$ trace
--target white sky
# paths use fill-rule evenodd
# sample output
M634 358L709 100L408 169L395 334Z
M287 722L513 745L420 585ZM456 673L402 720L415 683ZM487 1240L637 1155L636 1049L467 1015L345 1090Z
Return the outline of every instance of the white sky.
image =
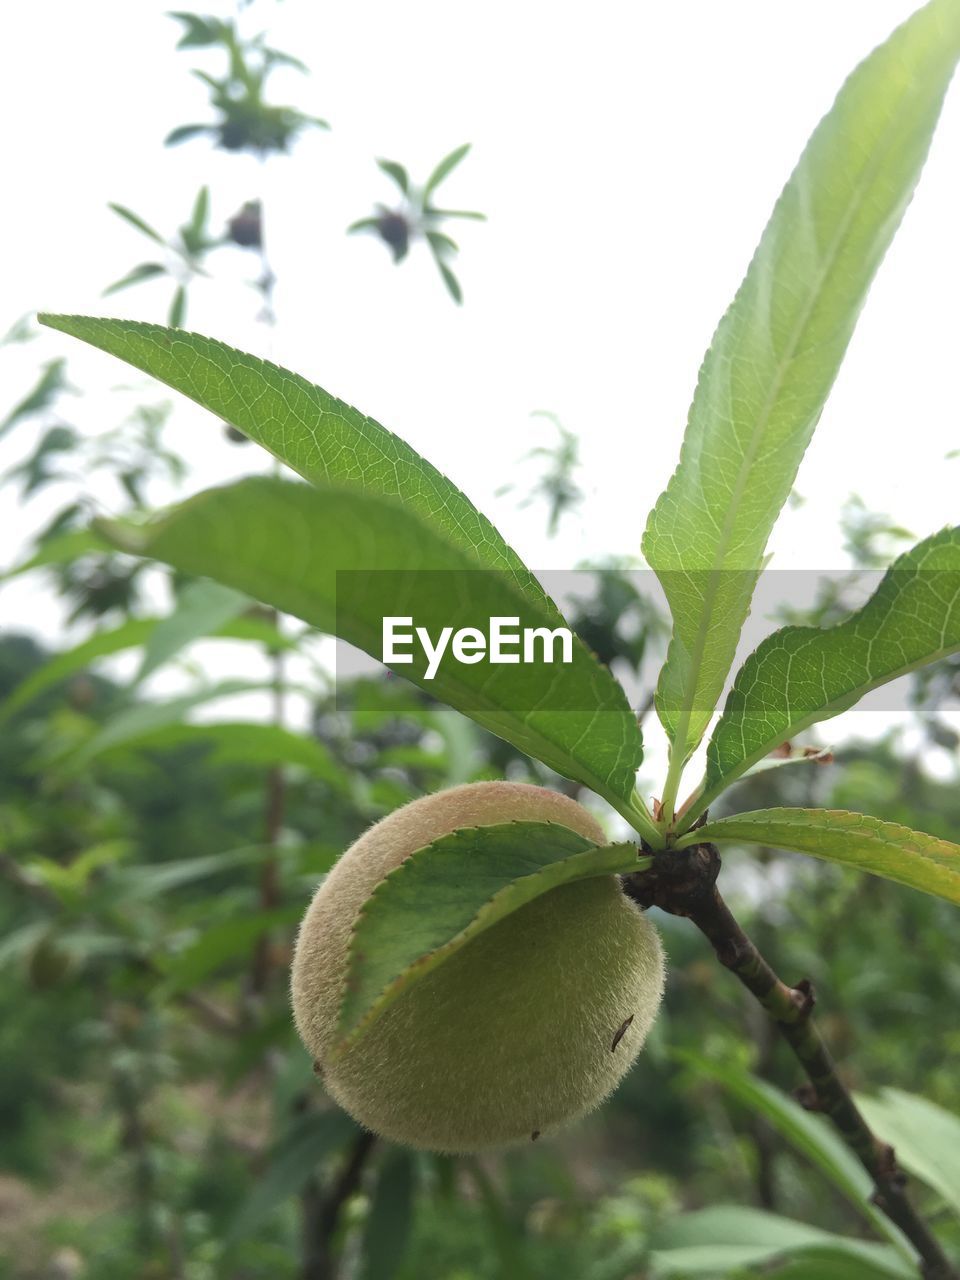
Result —
M209 119L205 89L187 73L191 65L221 71L215 54L172 51L179 29L155 0L29 0L6 13L7 55L0 92L5 128L2 329L27 310L44 309L163 319L170 289L165 283L100 300L101 288L151 253L149 244L105 209L108 199L129 205L166 233L185 219L198 185L211 184L215 227L251 196L264 193L280 323L272 334L254 325L255 298L235 282L242 255L223 254L223 271L235 281L195 290L187 325L275 358L380 419L446 471L488 512L532 568L566 568L585 555L637 553L645 516L674 466L699 362L717 319L732 296L778 192L809 133L854 64L916 6L909 0L671 0L671 4L562 3L338 2L256 0L243 21L310 65L313 78L277 73L273 95L331 120L333 132L314 134L264 168L196 141L165 151L161 139L175 124ZM844 564L837 514L852 490L921 536L957 519L960 460L944 461L960 443L956 378L960 271L960 90L953 90L915 202L879 277L797 484L807 503L784 517L771 543L779 567L828 568ZM459 268L467 305L455 309L422 251L398 271L375 239L344 237L343 228L392 192L372 162L376 154L403 161L421 179L444 152L469 139L475 150L444 190L445 201L488 213L489 224L463 227ZM526 450L551 438L536 409L550 409L580 435L587 503L552 544L545 539L542 507L525 514L494 494ZM0 414L31 381L38 360L66 353L74 383L95 394L77 414L93 428L114 410L105 390L129 379L117 363L54 333L22 349L0 351ZM250 467L249 450L228 450L210 416L184 406L173 437L195 464L193 488ZM6 618L50 628L57 617L27 583L4 592ZM33 443L25 426L0 456L1 465ZM227 15L233 7L212 0L200 9Z

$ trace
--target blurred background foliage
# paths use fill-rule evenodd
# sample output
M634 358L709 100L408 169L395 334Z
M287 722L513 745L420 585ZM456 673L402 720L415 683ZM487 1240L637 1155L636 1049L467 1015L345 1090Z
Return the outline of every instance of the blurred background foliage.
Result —
M415 796L462 781L503 777L578 790L414 689L386 676L332 684L316 635L215 584L177 579L102 550L89 532L91 474L107 475L127 511L145 510L189 484L189 463L164 444L171 405L147 400L94 436L70 425L77 390L59 358L37 369L34 387L0 421L18 453L0 481L30 543L5 575L34 574L38 590L59 596L70 641L40 640L7 621L0 639L0 1272L5 1280L615 1280L678 1276L779 1276L787 1280L855 1280L914 1272L879 1234L858 1174L821 1121L791 1098L799 1078L764 1019L682 920L659 918L671 963L666 1005L646 1051L618 1094L597 1114L559 1138L504 1155L456 1159L413 1154L370 1139L326 1099L291 1026L286 983L294 928L320 876L370 822ZM948 1246L960 1251L960 1025L956 921L948 904L862 875L771 851L727 858L727 896L785 977L810 976L818 990L823 1027L849 1081L866 1096ZM809 803L855 809L954 839L960 824L958 737L943 709L960 691L960 662L930 668L913 685L913 725L824 758L761 771L733 791L737 808ZM209 89L211 121L176 126L167 139L265 155L291 151L300 132L326 124L270 99L270 69L302 64L227 20L178 12L179 49L218 57L217 72L194 71ZM273 278L266 254L266 214L257 193L219 230L204 187L170 239L137 211L111 207L149 243L151 256L104 290L107 295L165 275L173 286L166 319L183 324L193 280L216 273L216 251L228 243L251 251L258 316L271 323ZM629 560L594 565L570 621L603 661L636 680L665 645L665 624ZM482 216L435 205L436 188L468 154L459 146L419 188L396 161L376 160L402 199L350 227L379 235L399 263L418 238L434 256L450 296L461 302L447 221ZM511 492L519 505L539 504L550 533L581 504L576 435L548 414L553 431L522 458ZM907 533L853 497L843 516L852 572L828 584L808 617L822 623L845 615L861 572L888 563ZM239 653L244 679L222 679L196 653L211 638ZM250 694L267 713L228 719L209 704ZM1 356L29 362L30 322L11 327ZM34 527L31 500L55 495L55 513ZM142 686L157 671L174 674L162 698ZM222 449L247 442L226 427Z

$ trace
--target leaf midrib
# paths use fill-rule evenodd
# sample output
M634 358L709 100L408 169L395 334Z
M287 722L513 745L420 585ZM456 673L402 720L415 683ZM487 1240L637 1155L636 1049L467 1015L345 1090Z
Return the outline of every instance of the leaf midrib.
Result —
M840 227L829 248L810 294L808 301L791 334L786 354L781 360L767 396L755 422L719 536L713 569L708 570L707 607L703 610L691 659L691 667L695 674L681 712L675 739L682 744L684 764L689 757L690 751L687 740L705 647L710 628L709 624L719 585L719 577L732 535L739 504L745 490L750 471L788 371L797 357L800 340L820 297L827 278L840 253L856 215L863 206L867 192L874 182L877 170L893 148L892 142L877 151L865 168L863 179L855 185L854 193Z

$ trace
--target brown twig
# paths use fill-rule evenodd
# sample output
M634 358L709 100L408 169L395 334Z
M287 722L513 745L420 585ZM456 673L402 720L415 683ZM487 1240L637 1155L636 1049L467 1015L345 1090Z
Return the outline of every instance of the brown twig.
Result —
M359 1188L365 1166L376 1142L375 1134L364 1131L357 1136L340 1171L329 1190L325 1194L316 1180L311 1179L301 1196L302 1205L303 1239L301 1280L335 1280L336 1266L333 1245L344 1206Z
M702 844L683 850L656 854L649 871L624 877L624 891L644 908L655 905L672 914L689 918L709 940L721 963L737 977L770 1016L805 1071L809 1081L805 1104L826 1114L874 1181L873 1203L902 1231L918 1253L923 1280L960 1280L960 1276L906 1194L906 1177L897 1165L893 1148L875 1136L843 1081L811 1014L816 999L810 982L804 979L791 988L781 981L733 916L715 885L720 866L720 856L714 845Z

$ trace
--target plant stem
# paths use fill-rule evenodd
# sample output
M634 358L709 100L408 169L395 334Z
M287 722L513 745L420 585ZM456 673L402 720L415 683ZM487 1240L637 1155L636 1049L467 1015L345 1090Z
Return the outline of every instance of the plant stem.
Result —
M366 1163L376 1143L375 1135L365 1131L359 1134L351 1147L341 1170L329 1191L324 1195L315 1179L311 1179L301 1196L303 1229L303 1256L301 1280L334 1280L336 1272L333 1244L344 1205L359 1188Z
M624 887L628 895L644 907L654 906L689 919L707 937L719 960L749 990L776 1025L810 1080L802 1101L805 1107L825 1113L874 1181L873 1203L908 1238L920 1260L920 1274L927 1280L960 1280L960 1276L906 1194L906 1178L898 1167L892 1147L882 1142L871 1130L842 1079L812 1015L815 998L811 984L806 978L791 989L779 978L734 917L715 885L721 861L715 845L702 844L656 856L649 871L624 877Z

